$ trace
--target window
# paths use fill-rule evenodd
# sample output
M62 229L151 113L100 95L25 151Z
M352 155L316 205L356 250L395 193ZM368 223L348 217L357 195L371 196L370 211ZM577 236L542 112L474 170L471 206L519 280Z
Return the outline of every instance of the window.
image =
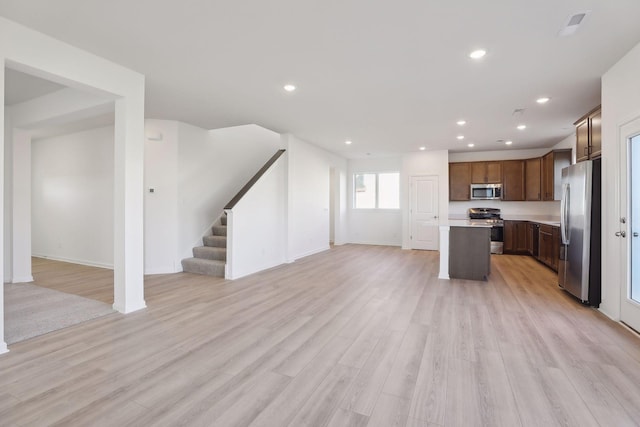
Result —
M390 172L388 173L360 173L354 175L354 208L359 209L399 209L399 172Z

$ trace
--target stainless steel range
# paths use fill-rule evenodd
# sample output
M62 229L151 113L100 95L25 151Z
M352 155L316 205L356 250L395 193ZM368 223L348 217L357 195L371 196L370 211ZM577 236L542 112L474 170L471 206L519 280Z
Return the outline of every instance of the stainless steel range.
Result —
M503 254L504 229L504 223L502 218L500 209L494 208L470 208L468 212L469 219L472 224L491 225L491 253L496 254Z

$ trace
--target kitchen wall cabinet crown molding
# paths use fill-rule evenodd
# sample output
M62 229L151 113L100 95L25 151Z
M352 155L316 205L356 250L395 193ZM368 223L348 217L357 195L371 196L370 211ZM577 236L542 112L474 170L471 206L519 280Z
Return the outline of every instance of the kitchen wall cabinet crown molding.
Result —
M576 162L594 159L601 156L602 139L601 134L601 106L598 106L574 123L576 127Z

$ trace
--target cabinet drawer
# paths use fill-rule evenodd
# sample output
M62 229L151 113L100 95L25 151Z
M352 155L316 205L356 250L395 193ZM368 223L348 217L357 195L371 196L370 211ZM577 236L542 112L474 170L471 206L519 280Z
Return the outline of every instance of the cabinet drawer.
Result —
M539 229L540 232L548 234L552 234L553 230L554 227L550 225L544 224L540 224Z

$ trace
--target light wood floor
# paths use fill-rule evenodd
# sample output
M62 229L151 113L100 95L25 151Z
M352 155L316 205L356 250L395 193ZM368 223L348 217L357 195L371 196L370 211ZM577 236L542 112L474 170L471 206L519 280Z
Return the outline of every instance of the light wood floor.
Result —
M179 425L198 426L491 426L625 426L640 423L640 339L592 309L583 307L556 287L554 274L529 257L494 256L489 283L437 280L437 254L386 247L348 245L234 282L188 274L150 276L145 280L147 309L127 316L114 314L9 347L11 352L0 357L0 425L121 426ZM62 276L67 269L66 287L76 287L70 280L80 280L69 266L57 265ZM102 280L97 270L97 294L104 295Z

